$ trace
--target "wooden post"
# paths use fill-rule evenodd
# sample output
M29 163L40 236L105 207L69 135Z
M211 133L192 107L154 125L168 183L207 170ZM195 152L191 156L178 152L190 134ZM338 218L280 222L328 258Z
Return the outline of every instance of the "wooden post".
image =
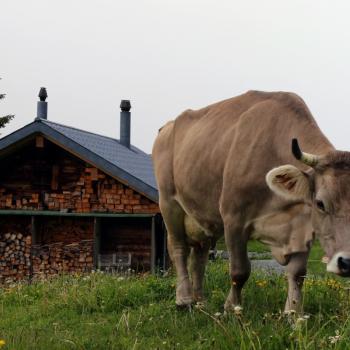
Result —
M36 217L35 216L31 216L31 224L30 228L31 232L31 238L30 257L30 265L29 272L30 270L29 277L29 282L31 282L34 274L33 263L33 245L38 244L37 229L36 221Z
M98 267L98 257L100 253L101 237L101 219L97 217L95 217L94 220L94 237L93 250L94 268L97 269Z
M37 226L37 221L35 215L31 216L31 233L32 241L32 245L38 244Z
M156 261L156 229L155 216L152 217L151 234L151 273L155 273Z

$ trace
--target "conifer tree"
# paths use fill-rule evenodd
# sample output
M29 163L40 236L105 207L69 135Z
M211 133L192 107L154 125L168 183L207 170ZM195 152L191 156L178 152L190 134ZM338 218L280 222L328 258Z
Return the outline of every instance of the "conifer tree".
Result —
M8 124L14 117L14 115L6 115L1 117L0 118L0 128L2 128L6 126L6 124ZM6 94L4 94L0 93L0 100L4 99L5 98Z

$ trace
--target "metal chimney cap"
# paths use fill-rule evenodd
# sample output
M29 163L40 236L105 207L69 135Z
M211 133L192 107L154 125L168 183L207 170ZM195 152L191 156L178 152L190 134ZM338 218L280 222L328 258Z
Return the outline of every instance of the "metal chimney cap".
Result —
M120 107L122 111L124 111L129 112L131 108L130 100L121 100L121 102Z
M41 87L39 93L38 97L40 98L40 101L45 101L47 97L48 97L47 92L45 87Z

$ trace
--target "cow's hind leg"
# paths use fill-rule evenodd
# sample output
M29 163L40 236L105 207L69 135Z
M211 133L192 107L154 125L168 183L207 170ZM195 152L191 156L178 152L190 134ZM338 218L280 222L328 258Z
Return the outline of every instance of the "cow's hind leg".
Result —
M225 311L232 311L237 306L241 304L241 292L244 285L250 275L251 267L247 252L247 237L243 234L243 230L232 221L225 224L225 241L229 253L230 263L231 289L225 303Z
M168 248L171 259L175 267L177 275L176 304L180 306L190 305L193 301L192 296L192 287L189 279L189 275L187 267L187 262L190 251L190 247L186 240L186 236L184 224L184 219L185 213L178 203L174 200L168 201L160 200L160 207L167 230L168 234Z
M288 280L288 295L285 307L285 312L289 312L293 310L297 312L302 312L302 289L303 283L306 273L306 269L309 252L305 253L298 253L292 254L289 262L286 269Z
M209 240L203 241L200 245L199 243L193 246L191 250L190 260L191 266L191 274L193 289L193 298L195 302L201 302L204 300L203 289L203 283L206 265L207 264L210 245L211 241Z

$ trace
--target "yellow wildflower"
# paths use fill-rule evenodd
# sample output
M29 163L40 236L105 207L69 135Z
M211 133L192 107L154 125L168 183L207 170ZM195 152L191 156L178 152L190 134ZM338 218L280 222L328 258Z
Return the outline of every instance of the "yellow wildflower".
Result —
M256 280L256 285L262 288L266 286L267 285L267 281L265 280L258 280L257 282Z
M6 344L5 340L1 339L0 340L0 348L4 346Z

